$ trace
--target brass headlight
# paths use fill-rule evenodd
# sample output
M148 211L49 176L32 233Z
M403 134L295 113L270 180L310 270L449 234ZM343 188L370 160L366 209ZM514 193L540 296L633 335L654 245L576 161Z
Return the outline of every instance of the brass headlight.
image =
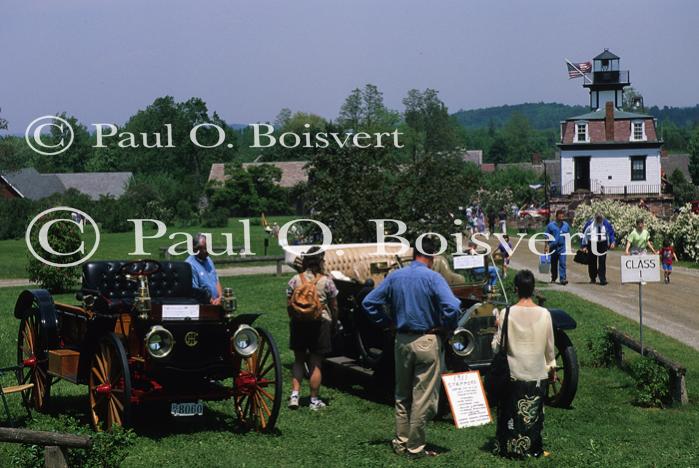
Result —
M256 330L248 325L240 325L240 326L233 335L231 339L233 348L237 354L243 357L250 357L256 352L259 346L260 336Z
M452 336L449 340L449 344L456 355L462 357L466 357L472 353L475 348L475 338L473 334L470 330L463 328L459 328L454 331Z
M154 358L164 358L173 350L175 342L171 332L160 325L155 325L147 333L144 340L147 352Z
M230 320L233 316L233 312L237 309L237 301L233 293L233 289L228 287L223 289L223 292L221 300L221 304L222 308L225 313L225 318Z

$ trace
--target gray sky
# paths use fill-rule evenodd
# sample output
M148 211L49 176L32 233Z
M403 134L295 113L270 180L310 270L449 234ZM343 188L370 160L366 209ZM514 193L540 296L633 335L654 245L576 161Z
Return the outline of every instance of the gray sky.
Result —
M401 99L410 88L437 88L450 110L539 101L587 104L587 95L580 80L568 80L564 60L587 61L607 47L622 58L622 69L630 69L632 85L644 94L646 105L686 106L699 103L699 63L697 59L699 4L696 0L632 1L585 0L499 1L267 1L79 0L55 1L11 0L3 2L0 36L3 52L0 86L0 115L9 120L11 133L22 133L29 122L39 116L65 111L85 123L112 122L119 124L160 96L169 94L180 100L199 95L230 124L272 120L282 106L334 118L348 91L369 82L379 86L389 107L402 110Z

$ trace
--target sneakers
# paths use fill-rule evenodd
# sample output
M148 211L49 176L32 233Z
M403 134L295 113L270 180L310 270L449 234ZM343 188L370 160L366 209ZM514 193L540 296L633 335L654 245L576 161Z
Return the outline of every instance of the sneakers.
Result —
M294 395L292 394L289 399L288 408L292 410L295 410L299 408L299 395Z
M312 399L310 404L309 405L309 409L313 411L317 411L325 408L326 404L320 399Z

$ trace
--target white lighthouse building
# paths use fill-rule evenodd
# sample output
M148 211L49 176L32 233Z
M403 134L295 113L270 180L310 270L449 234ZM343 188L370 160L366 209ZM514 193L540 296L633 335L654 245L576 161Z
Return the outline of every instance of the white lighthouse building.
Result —
M662 196L661 176L661 150L662 142L658 137L655 118L646 114L626 112L621 110L624 103L624 88L630 85L629 70L620 70L620 58L607 49L593 59L592 72L585 74L583 86L589 89L590 101L590 112L561 121L560 158L560 192L563 196L580 193L601 195Z

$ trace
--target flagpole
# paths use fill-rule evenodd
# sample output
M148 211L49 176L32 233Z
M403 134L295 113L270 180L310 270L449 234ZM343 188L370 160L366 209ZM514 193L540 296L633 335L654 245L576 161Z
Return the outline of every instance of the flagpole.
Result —
M593 83L593 81L589 78L587 77L585 73L581 70L574 64L569 60L566 57L565 59L566 63L568 64L581 74L583 78L587 80L591 83Z

